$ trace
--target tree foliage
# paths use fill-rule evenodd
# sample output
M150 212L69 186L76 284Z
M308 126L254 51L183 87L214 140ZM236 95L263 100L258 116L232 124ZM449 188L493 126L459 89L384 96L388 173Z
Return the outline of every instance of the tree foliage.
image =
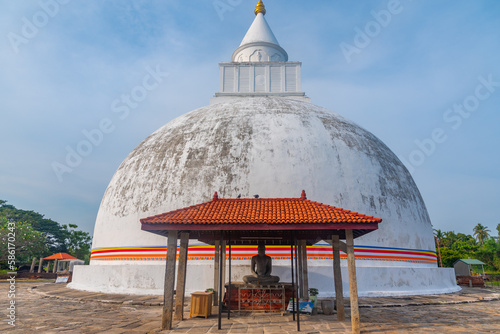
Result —
M442 247L444 248L441 248L441 255L444 268L445 267L453 267L453 264L458 260L462 258L462 254L456 250L452 250L446 247Z
M0 200L0 226L10 223L15 223L16 229L16 248L19 244L19 251L16 250L16 259L19 264L26 264L31 263L32 257L41 257L60 252L66 252L80 259L88 261L90 257L91 237L89 233L83 231L77 230L77 224L62 225L50 219L46 219L43 215L37 212L18 209L12 205L7 204L6 200ZM0 264L6 265L1 256ZM2 254L7 254L2 247ZM5 231L2 228L0 237Z
M42 233L33 229L31 225L25 222L11 222L4 217L0 217L0 262L4 267L9 261L9 255L14 256L11 258L15 259L16 266L19 264L25 264L30 263L33 257L39 258L40 257L49 255L50 252L45 243L45 235Z
M75 229L79 226L72 224L64 225L62 226L65 232L66 237L65 242L68 252L79 259L84 260L88 263L90 258L91 236L86 232Z
M478 223L473 229L474 236L466 234L449 231L433 230L436 237L436 243L439 242L442 263L444 267L453 267L454 262L459 259L475 258L480 260L487 264L487 268L494 271L500 271L500 238L490 237L488 227Z
M480 244L482 244L489 238L489 234L490 230L488 230L486 226L484 226L480 223L478 223L474 228L474 235L477 239Z
M434 234L436 238L441 239L444 237L444 233L439 229L434 229Z
M18 209L12 205L6 204L6 200L0 200L0 217L3 217L10 221L29 223L34 229L43 233L46 238L46 244L50 251L54 253L67 251L65 243L65 232L61 226L56 222L50 219L46 219L42 214L32 211Z

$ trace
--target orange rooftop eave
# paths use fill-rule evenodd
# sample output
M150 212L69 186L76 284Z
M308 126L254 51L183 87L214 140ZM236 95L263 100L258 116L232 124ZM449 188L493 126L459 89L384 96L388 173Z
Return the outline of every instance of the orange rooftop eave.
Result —
M309 236L313 234L317 235L315 239L323 239L325 233L321 232L335 230L352 229L356 237L360 236L378 228L378 224L382 219L309 200L303 190L300 198L247 198L227 199L219 198L216 191L211 201L146 218L140 220L144 230L163 235L169 230L184 230L193 232L198 231L199 239L210 238L206 232L213 231L261 231L308 231Z
M68 260L77 259L77 258L69 254L65 253L57 253L50 256L43 258L43 260Z

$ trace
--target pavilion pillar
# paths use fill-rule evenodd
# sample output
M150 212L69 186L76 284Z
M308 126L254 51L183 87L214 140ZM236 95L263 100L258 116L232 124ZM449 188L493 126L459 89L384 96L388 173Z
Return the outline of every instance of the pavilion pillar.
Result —
M214 247L214 295L213 306L218 306L219 286L219 251L220 241L216 239Z
M308 292L309 288L308 279L308 274L307 253L307 241L305 240L301 240L301 248L302 267L302 271L301 276L302 274L303 293L304 297L302 298L308 298L309 294Z
M32 262L30 269L30 273L33 273L34 272L34 268L36 264L36 260L38 259L34 258L33 257Z
M332 235L333 257L333 264L334 280L336 300L337 318L338 321L345 321L345 312L343 298L343 292L342 279L340 259L340 240L338 235Z
M43 258L40 258L39 262L38 273L41 273L42 271Z
M183 314L185 294L186 273L187 263L187 259L189 240L189 232L181 232L180 235L179 261L176 288L175 304L175 308L174 319L182 321L183 319Z
M53 271L51 272L56 273L57 271L58 259L56 259L54 260L54 264Z
M165 278L164 289L164 302L162 318L162 330L170 330L172 327L173 299L174 292L175 268L176 264L177 246L177 239L178 231L168 231L167 251L166 262Z
M351 319L352 333L356 334L360 334L360 321L358 301L357 284L355 263L355 259L353 237L353 230L349 229L345 229L346 237L347 255L348 263L349 281L350 297Z

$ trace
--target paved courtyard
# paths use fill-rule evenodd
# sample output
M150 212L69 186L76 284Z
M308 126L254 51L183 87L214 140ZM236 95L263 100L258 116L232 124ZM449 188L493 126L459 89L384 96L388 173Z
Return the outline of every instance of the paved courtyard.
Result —
M290 315L268 314L260 314L240 316L235 315L229 320L224 316L221 331L217 330L217 317L189 319L189 302L185 308L185 322L175 322L173 331L160 331L161 315L161 297L149 296L111 295L85 292L68 289L63 284L35 281L17 281L15 301L16 309L16 326L12 327L7 322L7 317L9 302L8 294L9 284L3 280L0 284L0 305L2 320L0 324L0 333L171 333L296 333L296 326ZM363 333L500 333L500 292L487 289L467 288L460 292L447 295L383 298L360 298L360 313ZM349 316L344 323L336 321L336 316L316 315L312 316L301 315L301 333L350 333Z

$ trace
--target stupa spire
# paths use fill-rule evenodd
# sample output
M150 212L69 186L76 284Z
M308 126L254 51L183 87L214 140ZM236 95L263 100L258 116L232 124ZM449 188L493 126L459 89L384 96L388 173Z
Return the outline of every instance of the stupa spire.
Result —
M264 16L266 12L265 6L262 0L259 0L254 11L256 16L254 20L243 39L238 49L233 54L233 62L258 62L281 61L288 61L288 56L286 52L280 45Z
M253 22L244 37L240 45L234 52L230 63L220 63L220 89L212 103L217 103L224 98L229 98L249 96L276 96L309 101L309 99L301 89L301 62L288 62L288 54L280 45L265 18L266 10L263 0L259 0L255 8L255 16Z
M256 6L255 13L255 15L259 15L257 14L262 13L264 16L266 13L266 11L265 6L262 0L259 0Z

